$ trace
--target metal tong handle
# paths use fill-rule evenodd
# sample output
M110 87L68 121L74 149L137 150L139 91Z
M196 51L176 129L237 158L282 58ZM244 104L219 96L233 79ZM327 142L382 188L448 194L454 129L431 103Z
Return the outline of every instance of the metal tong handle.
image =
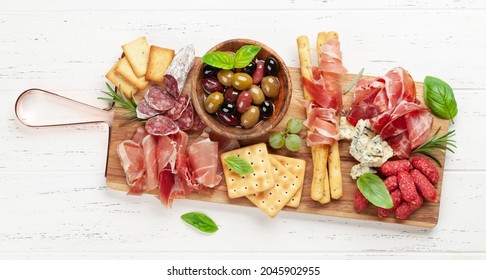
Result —
M18 120L25 125L31 127L51 127L69 125L104 123L108 124L111 129L113 118L114 110L106 110L68 98L64 96L38 88L32 88L26 90L17 98L15 106L15 113ZM72 114L75 105L78 110L78 119L74 120L70 119L71 112ZM64 113L58 112L59 116L54 116L56 106L59 111L64 111ZM43 117L50 121L37 119ZM67 122L58 121L65 118Z

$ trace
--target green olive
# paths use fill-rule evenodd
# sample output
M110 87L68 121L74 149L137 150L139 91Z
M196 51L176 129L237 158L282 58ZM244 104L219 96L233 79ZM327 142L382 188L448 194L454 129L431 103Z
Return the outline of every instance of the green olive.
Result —
M260 105L265 100L265 96L262 90L259 86L255 85L251 85L249 89L247 90L251 93L252 99L252 103L256 105Z
M233 79L234 75L234 72L230 70L221 70L217 73L217 77L220 83L226 87L231 86L232 84Z
M261 87L264 94L268 97L273 98L277 97L279 92L280 86L279 79L274 76L267 76L262 79L261 83Z
M220 105L224 100L224 95L220 92L212 92L206 99L204 105L205 110L209 113L212 114L217 112Z
M232 86L237 89L240 90L245 90L249 88L253 83L253 81L250 75L246 73L235 73L232 80Z
M246 112L241 115L241 125L245 128L250 128L257 124L259 120L260 116L260 111L258 107L254 106L249 106L249 108Z

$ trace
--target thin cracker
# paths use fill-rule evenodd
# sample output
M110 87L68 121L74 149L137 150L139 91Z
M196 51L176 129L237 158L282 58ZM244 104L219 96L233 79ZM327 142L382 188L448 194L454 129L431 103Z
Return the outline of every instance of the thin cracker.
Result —
M247 196L247 198L268 215L273 218L280 212L296 193L301 185L299 179L289 171L286 167L279 163L279 161L272 157L269 158L272 165L272 171L275 183L275 185L272 189Z
M146 75L146 79L150 81L154 82L163 83L165 73L175 54L174 50L160 47L152 45L150 46L150 50L147 70Z
M131 84L122 77L115 72L115 69L117 65L116 63L105 76L108 80L109 80L119 89L121 88L123 92L127 98L131 98L133 94L134 94L138 91L136 87L135 86Z
M299 181L299 187L296 193L286 205L287 206L296 208L300 205L302 194L306 168L306 161L302 159L299 159L276 155L271 154L270 157L276 160L290 171Z
M144 76L140 77L137 77L137 76L131 67L126 57L122 57L118 62L116 67L115 68L115 72L121 76L127 81L138 88L139 90L143 90L148 84L148 82L145 78Z
M236 198L245 196L270 189L274 187L274 179L271 170L272 170L272 166L270 162L267 149L265 143L262 143L233 150L222 154L221 159L229 196L231 198ZM252 165L254 170L253 174L241 175L228 168L228 167L223 160L230 156L238 156L242 158Z
M145 75L147 68L149 57L150 47L145 37L141 37L137 39L126 44L122 45L123 52L124 52L131 66L137 77L141 77Z

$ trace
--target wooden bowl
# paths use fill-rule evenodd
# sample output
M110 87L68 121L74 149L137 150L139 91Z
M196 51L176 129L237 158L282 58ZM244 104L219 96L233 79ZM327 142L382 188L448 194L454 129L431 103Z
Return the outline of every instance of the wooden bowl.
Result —
M253 127L248 129L240 127L235 127L229 126L221 122L216 115L212 115L206 112L204 108L204 100L208 94L203 90L201 82L202 78L202 68L204 64L200 59L196 61L193 69L195 76L192 82L192 89L191 93L194 107L204 123L215 132L223 136L240 140L254 139L267 133L277 126L284 117L290 105L291 99L291 79L289 71L285 63L276 52L271 49L267 46L257 41L246 39L233 39L220 43L209 50L207 52L222 51L230 51L235 52L244 45L256 45L262 47L256 57L262 61L272 55L279 64L280 69L277 77L280 83L280 87L278 97L273 99L274 107L274 113L269 120L262 120Z

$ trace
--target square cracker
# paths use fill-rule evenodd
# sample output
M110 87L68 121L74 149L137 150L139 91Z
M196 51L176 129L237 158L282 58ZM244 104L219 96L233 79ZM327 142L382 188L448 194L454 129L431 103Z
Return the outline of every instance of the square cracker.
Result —
M268 215L273 218L278 214L297 192L300 184L300 180L274 158L270 156L270 161L272 165L272 169L275 185L272 189L247 196L247 198Z
M223 168L228 191L228 196L231 198L241 197L270 189L274 187L274 179L272 173L272 168L265 143L257 144L237 149L221 154L221 160ZM255 173L245 175L241 175L233 171L224 163L224 159L230 156L238 156L244 159L252 165Z
M296 193L286 205L287 206L293 207L297 208L300 204L302 194L305 175L306 165L306 161L302 159L299 159L276 155L271 154L270 157L276 160L290 171L299 181L299 188Z
M137 93L137 88L133 85L128 82L122 77L115 72L115 69L118 63L117 62L110 70L105 76L105 77L113 83L115 87L118 87L118 91L121 88L124 94L127 98L131 98L133 94Z
M133 85L135 85L139 90L143 90L148 84L148 82L145 78L144 76L140 77L137 77L130 65L127 58L123 56L118 62L116 67L115 68L115 72L121 76L127 81Z
M146 72L149 58L150 47L145 37L140 37L140 38L123 45L122 46L123 51L125 54L135 74L139 77L144 76Z
M146 75L147 80L155 82L162 83L164 78L165 73L175 54L174 50L160 47L152 45L150 46L150 50L147 70Z

